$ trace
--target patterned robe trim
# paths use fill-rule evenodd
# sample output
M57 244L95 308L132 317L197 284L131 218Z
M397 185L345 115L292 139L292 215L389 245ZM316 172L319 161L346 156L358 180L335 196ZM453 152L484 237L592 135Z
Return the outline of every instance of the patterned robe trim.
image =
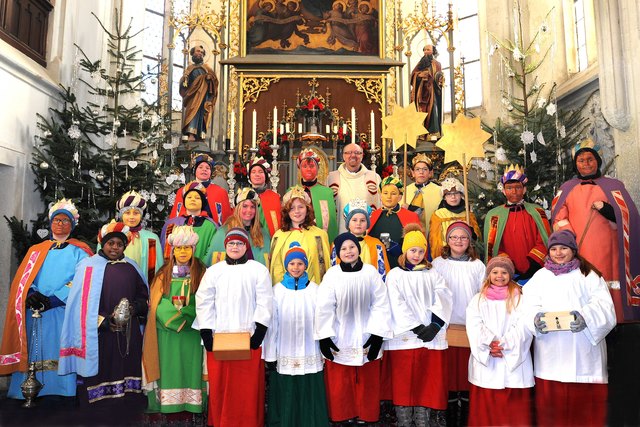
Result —
M157 391L160 405L164 406L171 405L189 405L202 406L203 402L202 397L207 394L200 389L159 389Z
M323 247L322 240L321 236L315 236L314 238L315 240L318 253L319 261L320 276L323 277L326 272L326 266L324 256L324 252Z
M93 267L86 267L82 284L81 311L80 317L81 327L81 347L75 347L61 348L60 353L61 357L69 356L73 355L84 359L86 355L86 325L88 309L88 300L91 288L91 279L93 271Z
M640 275L632 276L630 268L631 263L630 254L630 243L629 239L630 233L630 215L628 207L621 192L619 191L611 191L612 195L620 210L622 219L623 237L623 250L625 270L626 288L625 294L629 305L636 306L640 306Z
M288 357L290 356L278 357L277 360L278 366L285 367L291 367L294 371L298 370L302 373L304 373L306 367L313 367L320 366L320 370L322 369L322 365L323 359L322 355L311 355L313 356L297 357Z
M122 380L102 383L92 387L87 387L88 399L89 403L93 403L105 399L123 397L127 393L141 393L141 377L126 377Z

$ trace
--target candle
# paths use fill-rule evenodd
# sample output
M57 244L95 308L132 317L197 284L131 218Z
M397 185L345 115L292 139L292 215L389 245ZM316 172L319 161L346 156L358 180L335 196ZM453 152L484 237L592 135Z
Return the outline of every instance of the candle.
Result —
M355 108L353 107L352 106L351 113L352 132L351 139L351 143L354 144L356 143L356 117Z
M338 125L334 125L333 128L333 133L336 134L338 133Z
M301 134L302 134L303 130L303 126L302 123L298 123L298 133Z
M326 134L330 134L331 130L330 131L330 126L328 123L325 127L325 132Z
M285 129L287 134L290 133L290 124L287 122L285 125Z
M274 107L273 112L273 124L272 128L273 134L273 143L276 144L277 142L277 133L278 129L277 124L278 119L277 110L278 112L277 107Z
M252 115L252 148L256 148L256 141L257 123L257 113L255 109L254 108Z
M284 134L284 124L280 124L280 133L281 135Z
M230 135L230 150L233 150L234 148L235 127L235 112L236 111L232 110L231 115L231 122L230 126L231 130Z
M370 115L371 125L371 139L370 137L371 143L371 150L374 150L375 148L375 118L373 110L372 110Z
M345 123L343 123L342 129L343 133L343 137L346 136L347 132L347 124Z
M392 152L395 152L396 150L395 144L395 140L392 139Z

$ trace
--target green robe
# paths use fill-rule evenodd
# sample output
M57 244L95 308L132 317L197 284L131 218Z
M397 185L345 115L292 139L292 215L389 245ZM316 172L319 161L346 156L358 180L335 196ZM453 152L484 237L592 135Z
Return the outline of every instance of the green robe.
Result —
M171 283L170 295L162 297L156 311L156 322L160 373L160 377L157 381L157 387L148 393L148 412L175 413L185 411L196 413L202 413L206 407L207 403L206 382L202 380L203 349L199 332L191 328L195 315L195 293L190 294L188 304L178 311L172 302L172 296L189 295L190 289L182 284L189 278L173 278Z

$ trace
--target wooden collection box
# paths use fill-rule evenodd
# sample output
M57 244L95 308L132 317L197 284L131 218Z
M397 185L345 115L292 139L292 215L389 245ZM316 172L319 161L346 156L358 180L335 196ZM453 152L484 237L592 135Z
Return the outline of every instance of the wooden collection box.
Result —
M450 324L447 330L447 339L449 347L464 347L469 348L470 346L468 338L466 331L466 327L462 325Z
M250 349L250 332L239 332L237 333L215 333L213 343L213 355L216 360L220 361L243 360L248 360L251 358Z
M568 311L560 311L558 312L546 312L544 316L540 319L546 322L546 327L544 330L548 332L561 331L570 331L570 323L574 321L575 317Z

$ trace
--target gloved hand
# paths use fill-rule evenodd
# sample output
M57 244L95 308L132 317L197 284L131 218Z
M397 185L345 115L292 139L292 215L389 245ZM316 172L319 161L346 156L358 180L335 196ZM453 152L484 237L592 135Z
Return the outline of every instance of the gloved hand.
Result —
M419 336L421 332L423 332L426 327L424 324L420 324L420 325L412 329L412 332Z
M399 257L402 253L402 249L400 245L396 242L392 240L391 239L389 247L387 250L387 254L392 256L395 257Z
M569 313L574 316L575 320L571 322L570 323L570 327L572 332L575 333L580 332L586 328L587 327L586 322L584 318L579 312L574 310Z
M51 304L49 298L37 291L36 291L27 297L25 304L28 308L37 309L43 312L51 308Z
M491 342L490 347L490 355L493 357L503 358L503 354L502 352L503 348L498 340L496 340Z
M440 330L441 326L433 322L426 326L425 329L417 336L424 342L428 342L432 341Z
M210 329L201 329L200 332L204 347L205 347L206 351L210 352L212 351L213 341L213 337L212 330Z
M542 320L543 315L544 317L544 312L540 312L535 315L534 320L534 324L535 328L538 333L545 334L549 332L545 330L544 330L547 326L545 321Z
M98 333L104 332L108 330L109 330L110 324L109 319L105 317L99 325L98 328Z
M257 322L256 323L256 327L254 332L250 339L250 348L254 350L259 348L263 341L267 331L267 327Z
M598 211L603 217L609 221L616 223L615 211L614 210L612 206L608 203L603 201L603 206Z
M325 358L333 362L334 358L332 351L333 350L337 352L341 351L339 349L331 339L332 338L324 338L319 341L320 348L321 352Z
M363 346L365 349L369 346L369 350L367 354L367 358L369 361L373 361L377 359L379 353L383 342L383 337L372 334L367 340Z

